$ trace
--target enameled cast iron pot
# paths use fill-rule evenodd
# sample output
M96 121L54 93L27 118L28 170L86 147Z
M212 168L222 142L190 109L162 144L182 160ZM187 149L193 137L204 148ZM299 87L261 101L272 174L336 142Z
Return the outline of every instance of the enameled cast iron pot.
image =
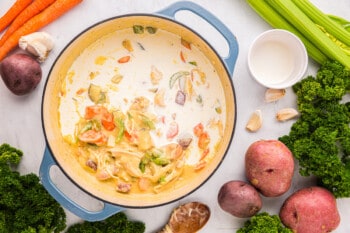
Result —
M217 169L223 160L233 137L236 119L236 102L234 90L231 78L233 74L234 68L238 53L238 45L235 37L225 25L209 12L196 4L186 1L178 2L155 14L134 14L119 16L97 23L84 31L71 41L58 57L50 70L45 86L42 104L42 118L44 132L47 144L40 170L40 175L43 185L60 204L70 211L83 219L90 221L96 221L101 220L121 210L125 207L134 208L154 207L172 202L184 197L197 189L206 182ZM179 188L161 192L157 194L145 196L127 195L109 191L102 183L93 178L86 176L86 172L78 162L72 162L70 145L64 141L60 131L58 115L59 101L59 90L70 66L83 50L99 38L118 29L129 28L136 24L145 24L168 31L181 37L197 46L213 65L219 75L224 92L226 104L226 123L221 146L210 164L199 172L197 176L183 181ZM223 58L198 34L186 26L175 20L175 14L180 11L189 11L202 18L216 29L224 38L227 42L229 50L227 57ZM52 180L50 176L50 168L57 165L73 183L88 194L105 203L103 209L98 211L89 211L70 199Z

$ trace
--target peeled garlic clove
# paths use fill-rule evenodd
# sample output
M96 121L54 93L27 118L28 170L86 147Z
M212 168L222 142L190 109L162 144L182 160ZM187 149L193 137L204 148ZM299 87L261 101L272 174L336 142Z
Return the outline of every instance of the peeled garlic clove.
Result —
M252 132L254 132L260 129L262 125L262 115L261 110L257 110L255 111L254 111L250 117L250 118L247 123L246 128L248 130Z
M285 108L280 110L279 110L276 115L276 119L279 121L286 121L294 118L298 116L299 114L299 112L293 108Z
M44 62L47 57L49 53L52 49L54 45L52 37L47 33L45 32L35 32L30 34L23 36L19 39L19 47L25 50L38 58L39 62Z
M280 99L285 96L286 90L284 89L267 89L265 93L265 100L267 103L276 101Z

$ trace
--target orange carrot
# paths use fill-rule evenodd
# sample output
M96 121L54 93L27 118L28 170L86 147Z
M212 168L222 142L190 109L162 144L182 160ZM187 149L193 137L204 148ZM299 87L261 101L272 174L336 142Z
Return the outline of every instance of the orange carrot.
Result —
M124 56L118 59L118 63L125 63L129 62L130 58L130 56Z
M13 21L5 32L0 40L0 46L2 46L9 36L20 27L30 19L42 11L55 1L56 0L34 0L31 4L22 11Z
M5 42L0 48L0 61L2 61L11 50L15 48L18 44L19 39L23 36L37 31L55 20L64 14L72 8L84 0L57 0L50 5L44 10L40 13L36 15L29 20L14 32Z
M4 30L27 6L33 1L31 0L17 0L10 8L0 19L0 32Z

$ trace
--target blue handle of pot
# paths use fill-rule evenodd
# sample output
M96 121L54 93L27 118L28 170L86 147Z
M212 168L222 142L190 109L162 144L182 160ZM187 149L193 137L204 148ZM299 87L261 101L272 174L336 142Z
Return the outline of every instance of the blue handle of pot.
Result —
M57 165L52 156L48 148L46 146L42 162L40 166L39 176L43 185L53 198L65 208L74 214L83 219L87 221L99 221L103 220L112 215L123 210L121 207L107 203L103 202L104 206L103 209L96 211L90 211L84 208L72 200L61 191L53 182L50 176L50 171L51 167Z
M180 1L173 4L162 10L157 12L159 14L170 17L175 20L175 15L178 11L187 10L192 12L202 18L215 28L226 40L229 48L229 52L227 57L222 58L232 78L234 68L238 55L238 45L236 37L234 35L218 18L208 11L200 6L192 2L188 1Z

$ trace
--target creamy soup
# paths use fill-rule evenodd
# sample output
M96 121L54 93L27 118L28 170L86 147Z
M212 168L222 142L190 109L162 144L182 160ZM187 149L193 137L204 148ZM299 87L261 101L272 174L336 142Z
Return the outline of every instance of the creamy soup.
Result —
M158 192L164 187L181 178L186 168L194 172L204 169L215 155L223 136L226 112L224 92L217 73L209 61L198 48L176 35L160 29L139 25L128 29L120 30L102 37L83 51L69 69L60 93L59 117L62 136L76 149L71 162L77 162L103 182L109 180L115 187L116 191L125 193L138 192Z

